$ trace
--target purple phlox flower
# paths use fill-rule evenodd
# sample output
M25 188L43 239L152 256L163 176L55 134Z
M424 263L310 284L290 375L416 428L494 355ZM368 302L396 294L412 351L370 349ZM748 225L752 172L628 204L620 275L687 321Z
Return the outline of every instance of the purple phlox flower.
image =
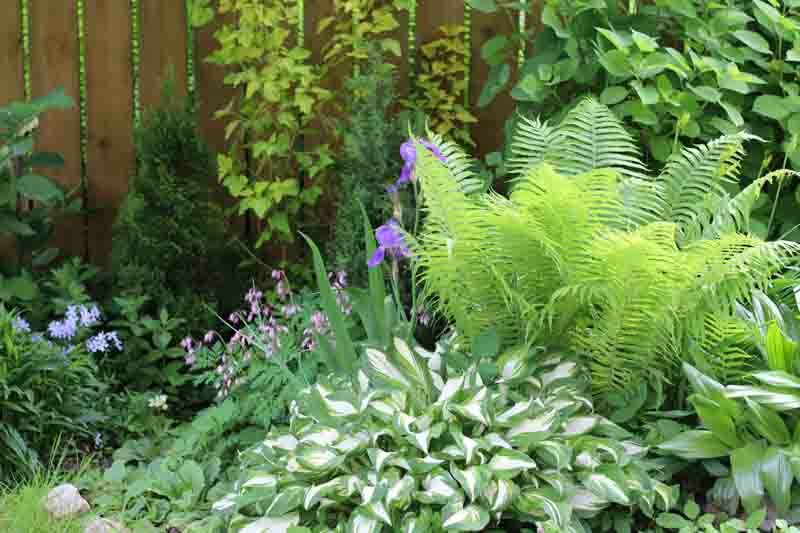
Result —
M16 332L21 333L30 333L31 329L29 322L22 317L17 315L12 321L12 327Z
M70 346L63 347L62 350L62 356L67 357L69 356L72 351L74 351L75 347L74 345L68 345Z
M277 281L285 277L285 273L281 270L275 269L271 272L271 278Z
M418 318L419 322L424 326L428 326L432 320L432 316L430 312L423 306L418 306L417 310Z
M234 312L229 315L229 320L232 324L236 324L239 322L240 318L238 314Z
M211 344L213 341L215 333L212 329L205 334L203 341L206 344Z
M93 307L80 306L79 310L80 316L80 325L83 327L88 328L93 326L99 323L101 316L99 308L95 305L91 306Z
M388 192L393 193L399 188L415 180L415 170L417 159L417 151L414 139L410 139L400 146L400 154L404 162L400 177L393 186L393 190ZM441 151L436 145L425 139L421 139L420 143L438 158L442 163L446 163L447 159Z
M378 246L374 254L368 261L369 268L374 268L381 264L387 254L391 257L396 258L400 258L407 257L410 253L403 236L401 228L396 220L390 219L388 222L378 228L375 233Z
M77 333L77 327L78 323L77 316L72 317L68 314L64 320L60 321L52 321L48 326L48 332L51 337L62 340L71 340Z
M89 338L86 342L87 350L91 353L106 353L113 347L120 351L123 349L123 345L116 332L112 331L113 332L101 332L94 336Z
M294 316L299 313L300 309L298 305L292 303L287 305L282 308L282 312L285 317L290 318Z
M187 366L194 366L196 362L196 356L195 352L191 351L193 352L188 352L184 359Z

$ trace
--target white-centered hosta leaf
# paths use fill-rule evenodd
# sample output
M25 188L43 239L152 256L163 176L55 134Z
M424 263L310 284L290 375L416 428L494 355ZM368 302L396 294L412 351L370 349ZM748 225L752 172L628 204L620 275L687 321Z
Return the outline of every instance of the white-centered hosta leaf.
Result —
M282 487L267 509L265 514L269 517L279 517L284 516L302 506L306 488L297 485L288 487Z
M464 455L466 463L472 463L475 457L477 452L480 448L480 442L464 435L461 432L459 428L452 428L450 432L456 444L462 451Z
M486 498L489 503L491 512L496 514L505 510L514 502L519 493L519 489L513 481L506 479L496 479L491 482L485 493Z
M592 473L587 476L583 482L585 487L599 497L608 501L622 505L630 505L630 499L621 485L606 475L599 473Z
M554 410L549 410L532 419L525 419L510 429L507 435L513 446L517 443L530 443L543 440L553 432L557 418L557 412Z
M510 443L497 433L491 433L482 438L482 440L486 445L486 449L496 448L513 449Z
M512 349L504 354L499 358L497 363L499 374L497 381L499 383L510 383L525 380L530 372L529 362L531 355L527 347Z
M477 392L469 401L463 404L450 406L451 408L463 417L477 422L484 425L488 426L490 423L488 412L488 389L484 387Z
M356 406L349 402L344 400L334 400L329 397L323 398L323 400L328 414L333 417L346 417L358 415L359 410Z
M443 404L449 401L464 389L464 379L463 375L458 377L448 379L445 383L437 400L436 404Z
M310 470L320 472L329 470L338 466L345 460L345 456L339 454L334 450L327 447L311 445L303 446L298 448L296 457L299 464L303 467Z
M397 456L396 452L386 452L382 450L373 448L368 450L368 454L371 460L376 471L380 473L389 460Z
M323 498L341 489L347 485L347 478L337 478L322 484L313 486L306 491L304 499L304 508L308 510L312 509Z
M529 488L522 491L515 503L516 508L525 513L537 516L547 516L559 528L564 528L571 518L571 512L572 508L568 503L559 501L549 496L542 490L534 488Z
M414 479L411 475L406 475L392 485L387 493L386 502L390 507L397 505L402 507L404 502L408 500L416 489L416 483Z
M562 435L566 437L573 437L586 434L592 431L598 423L598 417L594 416L584 416L572 418L566 422L562 428Z
M575 491L570 500L570 503L573 507L576 510L593 513L603 510L604 508L608 506L609 502L587 489L580 488Z
M444 460L428 456L420 459L416 458L406 459L407 464L406 469L411 471L415 475L427 474L437 467L445 462ZM398 466L400 465L396 464L394 465Z
M276 488L278 481L277 477L273 475L259 475L251 478L242 485L243 488L249 488L253 487L264 488Z
M754 378L766 385L776 387L783 388L800 389L800 379L785 372L779 371L763 371L751 374Z
M502 449L495 453L488 465L494 476L499 479L511 479L517 476L521 472L537 468L536 462L527 455L517 450Z
M475 466L460 470L453 466L451 470L452 475L460 484L470 501L474 501L485 491L488 484L492 477L492 472L487 466Z
M490 516L486 508L478 505L470 505L451 515L442 525L445 530L452 531L483 531L490 521Z
M397 366L393 365L386 354L380 351L370 348L366 350L367 367L369 372L380 380L393 387L401 389L407 389L411 387L411 383L409 380Z
M412 350L404 340L396 337L394 340L394 344L397 356L396 361L400 368L401 372L418 387L427 393L430 389L429 382L429 371L426 363L419 355Z
M558 470L567 469L571 469L572 451L571 447L559 441L545 440L535 444L535 452L537 456L541 461Z
M757 387L732 385L727 387L726 391L728 397L732 399L741 398L748 398L764 406L782 412L800 409L800 394L796 394L789 392L783 392Z
M339 440L340 436L341 436L339 432L332 428L320 428L301 437L300 442L303 443L311 443L316 445L325 447L330 446Z
M497 415L495 418L496 423L503 425L510 425L529 415L533 403L533 399L523 402L518 402L508 409Z
M421 503L428 504L439 504L443 505L455 501L463 501L464 496L457 483L450 474L440 470L436 473L429 474L423 482L423 491L417 493L416 497Z
M239 533L287 533L290 528L299 525L300 519L299 514L295 513L286 516L274 518L262 518L249 524L240 530Z
M392 523L391 518L383 502L374 502L363 507L367 509L370 514L376 517L387 525L391 527Z
M383 527L383 526L379 520L367 516L362 512L357 512L352 514L346 529L347 533L379 533Z
M228 493L221 499L215 502L212 506L212 511L217 512L224 512L233 509L237 504L237 493Z
M284 450L291 451L295 450L299 442L293 435L282 435L278 437L271 439L267 439L263 442L267 447L272 448L276 448Z
M544 373L540 376L543 386L546 387L552 383L564 379L569 379L575 377L577 374L577 364L573 362L563 362L554 369L552 371Z

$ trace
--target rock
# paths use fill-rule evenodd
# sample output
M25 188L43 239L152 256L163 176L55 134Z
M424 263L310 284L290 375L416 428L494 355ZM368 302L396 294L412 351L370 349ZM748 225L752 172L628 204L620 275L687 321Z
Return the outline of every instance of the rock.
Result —
M129 529L125 528L122 524L106 519L98 518L89 523L85 528L84 533L131 533Z
M88 502L82 498L77 488L70 484L63 484L56 487L49 492L44 503L46 509L52 518L62 518L87 513L90 509Z

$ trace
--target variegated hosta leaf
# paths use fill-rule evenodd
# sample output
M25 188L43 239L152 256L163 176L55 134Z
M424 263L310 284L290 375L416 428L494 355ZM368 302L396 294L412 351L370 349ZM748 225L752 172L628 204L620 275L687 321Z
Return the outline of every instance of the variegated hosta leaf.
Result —
M383 524L378 520L368 516L362 512L357 512L352 514L346 528L347 533L379 533L383 527Z
M241 455L244 476L237 491L213 505L216 512L234 513L239 509L263 509L265 518L279 519L303 509L299 525L323 532L332 531L313 522L314 516L339 525L337 531L427 531L442 528L453 530L484 530L492 517L531 520L559 532L580 531L572 509L593 513L615 502L651 510L666 486L653 482L647 470L654 465L643 459L647 451L627 432L595 414L575 363L550 358L543 367L537 358L525 359L525 368L509 354L505 356L507 374L485 384L475 364L461 376L448 376L447 380L429 365L429 353L425 358L401 341L390 356L371 349L363 372L351 381L340 377L324 378L293 401L289 427L273 430L266 440ZM440 361L443 374L447 363Z
M416 499L425 504L434 504L445 505L452 502L464 500L464 495L457 483L450 474L440 469L438 469L426 477L423 483L423 491L416 493Z
M555 429L556 424L558 420L558 412L552 409L540 414L535 418L525 419L510 429L507 436L512 445L516 447L526 447L543 440L550 436Z
M519 494L519 488L513 481L506 479L497 479L490 482L489 486L485 492L485 496L490 506L490 512L494 514L500 513L509 507L516 499Z
M263 518L249 524L239 531L239 533L287 533L289 529L299 524L300 520L299 514L293 514L275 518Z
M396 356L395 361L403 374L426 395L430 393L431 382L429 369L424 359L420 355L410 348L406 342L399 338L395 338L394 343Z
M515 503L516 508L522 512L533 516L546 517L553 521L557 525L562 527L571 520L571 513L572 507L566 502L558 500L550 496L546 490L542 489L524 489Z
M452 475L459 483L470 501L475 501L485 491L492 476L491 470L485 466L475 466L460 470L454 466L450 468Z
M299 464L306 469L313 472L324 472L332 469L338 466L345 460L345 456L336 452L334 449L325 446L307 445L301 445L297 451L296 457Z
M488 465L488 466L495 478L500 479L511 479L517 476L521 472L537 468L536 462L527 455L519 451L511 449L502 449L495 453Z
M510 350L502 355L498 359L498 370L499 376L498 383L511 383L520 382L528 378L531 372L531 368L529 363L532 356L528 347L522 346Z
M451 406L449 408L467 419L475 421L486 426L490 426L489 411L489 393L488 389L484 387L479 390L470 400L465 403Z
M585 487L599 497L613 503L617 503L623 505L630 505L630 499L626 493L624 485L618 482L607 475L599 472L595 472L587 475L583 481Z
M478 505L470 505L450 515L442 525L444 529L451 531L483 531L488 524L490 519L487 509Z
M369 374L380 381L396 389L406 390L411 388L411 382L399 367L395 366L390 360L388 355L378 350L367 348L366 353L367 369Z
M389 489L386 496L386 502L389 507L396 507L405 508L416 488L416 480L410 475L406 475L392 485Z

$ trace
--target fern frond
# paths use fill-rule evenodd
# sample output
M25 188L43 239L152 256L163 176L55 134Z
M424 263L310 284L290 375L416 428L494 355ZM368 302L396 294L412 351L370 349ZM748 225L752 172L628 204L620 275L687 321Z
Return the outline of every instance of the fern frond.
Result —
M431 133L429 136L430 141L440 150L446 161L444 163L450 171L452 177L459 185L465 194L473 194L486 192L491 184L477 174L478 165L476 160L468 155L459 145L454 142L444 139L441 135Z
M641 160L640 151L633 139L610 109L592 98L586 98L567 114L559 129L559 134L565 138L564 142L555 145L549 157L557 160L556 168L561 172L568 175L576 175L603 168L616 170L625 177L647 179L647 168Z
M713 236L735 232L750 233L750 215L765 185L769 185L776 181L781 182L798 176L798 173L787 169L780 169L772 172L754 181L732 198L722 202L712 217Z
M753 354L756 352L757 342L752 330L743 320L733 316L717 313L710 313L705 316L703 331L694 344L693 357L695 366L714 379L721 382L730 384L740 382L745 379L747 373L755 367L756 359Z
M565 138L560 132L558 128L553 128L547 122L543 122L537 117L532 119L519 114L516 130L511 143L511 157L507 165L509 172L512 176L522 176L530 169L542 163L553 162L551 156L548 160L548 155L557 154Z
M674 221L679 226L679 239L684 242L700 238L704 220L709 220L727 194L725 186L738 183L739 170L744 153L743 142L752 137L742 133L723 137L700 146L684 148L680 153L672 156L656 180L664 191L661 219Z

